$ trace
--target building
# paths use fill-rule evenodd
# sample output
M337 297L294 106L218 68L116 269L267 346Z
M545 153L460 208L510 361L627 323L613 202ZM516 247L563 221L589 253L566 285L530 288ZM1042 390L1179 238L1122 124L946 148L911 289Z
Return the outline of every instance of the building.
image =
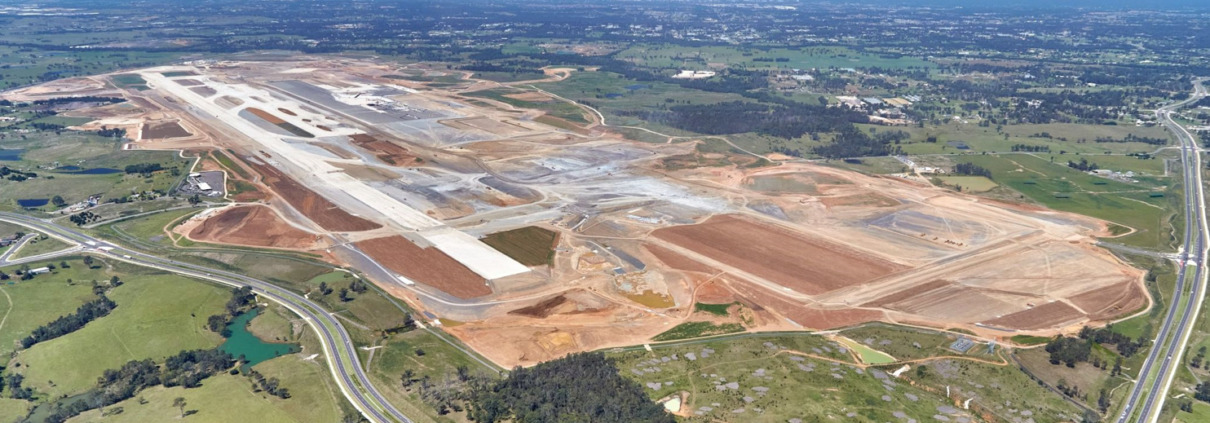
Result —
M204 182L198 182L197 185L198 189L202 191L203 192L208 192L212 191L212 188L208 183Z
M29 274L34 275L42 274L51 272L49 271L51 270L47 267L39 267L41 268L30 269L28 272Z

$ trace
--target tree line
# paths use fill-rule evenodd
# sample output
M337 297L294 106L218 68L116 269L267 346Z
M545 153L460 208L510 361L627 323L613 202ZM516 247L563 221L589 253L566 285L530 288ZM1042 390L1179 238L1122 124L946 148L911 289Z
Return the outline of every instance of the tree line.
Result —
M66 316L61 316L57 319L47 324L34 329L30 334L21 340L22 348L29 348L37 343L66 335L82 328L89 322L107 315L118 305L101 293L99 297L78 307L74 313Z
M256 306L256 295L252 292L252 288L247 286L231 289L231 297L225 305L225 313L208 316L207 324L207 328L213 332L219 333L225 338L230 337L231 333L226 327L234 318L250 310Z
M651 401L638 383L622 377L612 360L599 353L578 353L559 359L542 363L530 368L516 368L504 379L477 389L471 393L472 405L468 412L468 418L480 423L511 421L519 423L536 422L675 422L674 418L659 405Z
M142 390L160 385L167 387L181 386L187 388L199 387L201 380L232 368L236 363L230 354L216 349L208 350L187 350L167 358L162 366L149 359L129 361L120 368L106 370L91 391L81 399L56 408L54 413L47 417L45 423L60 423L91 409L101 408L133 397Z

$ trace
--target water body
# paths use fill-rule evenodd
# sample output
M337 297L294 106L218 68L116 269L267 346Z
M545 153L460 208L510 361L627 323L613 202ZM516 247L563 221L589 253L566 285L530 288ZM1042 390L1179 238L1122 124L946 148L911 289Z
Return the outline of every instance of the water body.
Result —
M84 175L97 175L112 174L121 173L124 171L120 169L108 168L94 168L90 169L79 170L68 172L63 172L66 173Z
M0 161L17 161L21 160L21 156L25 150L21 149L0 149Z
M17 201L20 207L26 208L39 207L45 206L49 203L50 199L18 199Z
M257 337L248 330L249 322L258 315L260 309L254 309L238 316L225 328L230 332L231 336L220 346L220 350L228 353L237 358L242 355L247 362L247 366L251 367L261 362L284 355L300 352L301 348L298 344L266 342Z

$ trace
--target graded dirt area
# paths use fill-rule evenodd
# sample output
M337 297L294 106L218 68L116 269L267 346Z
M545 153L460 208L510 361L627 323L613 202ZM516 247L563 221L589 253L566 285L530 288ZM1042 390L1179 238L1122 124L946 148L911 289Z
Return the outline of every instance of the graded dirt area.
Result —
M159 71L192 72L205 84L187 88L141 72L154 83L141 93L123 90L134 113L108 108L112 119L130 121L131 129L148 122L144 137L173 135L155 124L177 120L194 135L154 144L219 149L203 169L228 168L230 193L237 200L265 199L271 207L237 207L178 230L203 240L298 249L308 240L293 227L357 233L342 235L393 274L375 283L440 318L461 322L449 331L502 365L531 364L577 351L641 344L681 322L702 319L694 303L732 304L748 331L828 329L874 320L968 330L987 337L1007 337L1019 333L1049 335L1138 311L1149 303L1140 272L1095 245L1095 237L1106 235L1105 222L1034 207L1005 204L902 177L869 175L779 156L757 157L714 137L692 139L644 134L659 143L638 143L594 125L587 127L535 111L459 97L461 89L416 83L415 93L373 83L382 75L400 72L398 66L351 58L345 61L249 62L230 69L175 66ZM468 239L436 248L429 235L458 231ZM552 102L552 96L510 92L511 101ZM316 69L290 76L307 85L281 84L281 69ZM485 280L496 268L516 264L522 271ZM212 119L218 116L245 132L243 139ZM218 93L205 99L189 88L213 88ZM499 260L469 270L489 254ZM516 229L536 227L552 232L516 233ZM360 193L348 202L340 191ZM220 151L243 154L227 160ZM469 253L459 247L484 247Z
M226 209L204 220L189 232L189 238L201 241L253 246L289 249L313 249L316 244L316 236L290 225L281 219L277 213L268 207L262 206L240 206Z
M152 122L144 123L142 128L141 135L142 139L163 139L187 137L193 135L182 127L178 121L169 121L167 122Z
M355 246L387 268L413 281L427 285L459 298L473 298L491 294L493 290L486 284L484 279L436 248L422 248L402 236L392 236L357 242Z
M371 152L380 160L391 165L408 165L417 163L417 157L409 153L407 149L388 141L384 141L367 134L356 134L349 137L351 142L357 146Z
M659 229L653 233L655 237L774 282L804 294L813 295L864 282L900 270L901 266L859 253L851 248L792 232L747 218L731 215L714 216L703 223Z
M270 165L256 163L248 161L249 166L262 175L262 182L268 185L279 195L302 213L321 227L331 231L352 232L370 230L380 228L379 224L352 215L337 206L313 191L308 189Z

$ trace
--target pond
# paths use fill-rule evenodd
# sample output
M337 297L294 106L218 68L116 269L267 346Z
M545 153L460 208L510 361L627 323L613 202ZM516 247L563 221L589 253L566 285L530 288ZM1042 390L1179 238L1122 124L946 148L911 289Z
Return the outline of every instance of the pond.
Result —
M64 166L57 169L65 173L81 175L99 175L121 173L123 170L111 168L99 168L83 169L77 166Z
M297 344L265 342L251 333L248 329L249 322L258 315L260 309L254 309L236 317L226 328L231 334L219 348L237 358L242 355L247 362L247 366L253 366L261 362L284 355L300 352L302 348Z
M21 155L26 150L20 149L0 149L0 161L17 161L21 160Z
M20 207L27 208L40 207L44 206L48 204L50 200L48 199L18 199L17 201Z

